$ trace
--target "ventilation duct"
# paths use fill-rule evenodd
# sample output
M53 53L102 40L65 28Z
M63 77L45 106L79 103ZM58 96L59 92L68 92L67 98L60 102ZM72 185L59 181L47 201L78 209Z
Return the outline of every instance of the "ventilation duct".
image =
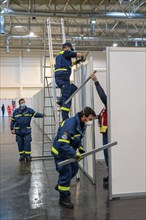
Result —
M5 23L4 16L0 16L0 34L6 34L5 29Z

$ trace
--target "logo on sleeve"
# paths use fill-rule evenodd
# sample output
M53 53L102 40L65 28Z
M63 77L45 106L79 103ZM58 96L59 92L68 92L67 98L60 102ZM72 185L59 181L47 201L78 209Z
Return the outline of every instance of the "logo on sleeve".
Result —
M68 136L67 137L67 132L64 132L64 133L61 138L67 140Z

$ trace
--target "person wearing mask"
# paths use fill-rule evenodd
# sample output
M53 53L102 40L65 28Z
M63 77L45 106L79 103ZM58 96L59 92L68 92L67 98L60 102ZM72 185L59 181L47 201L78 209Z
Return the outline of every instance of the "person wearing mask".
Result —
M19 101L19 103L20 107L15 109L11 118L10 128L12 134L16 134L16 141L18 145L19 154L20 156L19 161L25 161L31 162L31 143L32 139L31 134L31 121L32 117L38 118L42 118L43 116L43 114L37 112L30 108L26 106L25 101L25 99L21 98Z
M5 108L4 104L2 104L1 109L2 113L2 117L4 117L5 112Z
M95 74L92 74L91 77L92 80L94 81L97 92L101 100L104 105L104 107L99 114L97 118L98 118L99 125L100 129L100 133L102 134L102 139L103 145L109 144L108 143L108 135L107 131L108 133L107 124L107 97L97 78ZM109 165L108 160L108 149L105 149L104 152L104 156L107 168L107 172L108 170ZM103 178L103 185L104 187L108 187L108 176Z
M62 49L57 55L56 57L55 70L55 81L57 85L61 90L61 95L62 95L58 101L57 104L61 106L62 116L63 121L69 117L69 113L71 106L71 101L67 104L65 104L65 101L76 91L77 87L77 86L70 81L71 69L72 65L72 58L77 58L79 57L80 59L73 63L74 65L77 64L82 61L86 61L85 60L82 53L75 52L73 48L71 43L67 42L63 44Z
M74 208L74 204L71 202L71 198L70 187L71 179L77 174L78 170L78 163L82 158L82 153L84 153L85 152L81 142L82 137L83 138L87 126L92 124L93 119L96 117L94 110L89 107L85 107L82 111L75 114L75 116L69 118L62 122L58 130L58 132L54 140L51 152L54 158L55 163L57 172L59 173L58 183L55 188L60 194L59 205L63 206L70 209ZM76 158L77 160L78 161L62 166L58 166L58 163L70 158Z

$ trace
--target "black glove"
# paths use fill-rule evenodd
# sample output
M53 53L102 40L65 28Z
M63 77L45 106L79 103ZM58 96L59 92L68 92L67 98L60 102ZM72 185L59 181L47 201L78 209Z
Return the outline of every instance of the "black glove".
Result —
M82 59L77 59L74 63L74 65L76 65L80 63L81 61L82 63Z
M79 161L83 159L82 155L81 155L78 151L75 156L75 159Z
M87 59L83 56L79 59L77 59L74 63L73 61L73 65L76 65L80 63L81 62L85 62L86 60Z
M86 57L82 56L81 59L82 62L85 62L86 61Z
M85 149L84 151L83 146L80 146L78 149L79 153L83 154L84 152L85 154Z

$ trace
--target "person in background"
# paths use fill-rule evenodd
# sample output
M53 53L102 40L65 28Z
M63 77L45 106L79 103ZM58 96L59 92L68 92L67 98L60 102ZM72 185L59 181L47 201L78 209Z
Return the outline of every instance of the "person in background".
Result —
M2 104L1 109L2 113L2 117L4 117L5 113L5 108L4 104Z
M103 145L109 144L108 143L108 135L107 131L108 133L107 120L107 97L97 78L95 74L93 74L92 73L91 78L94 82L96 87L97 92L101 100L104 105L104 107L101 111L97 117L98 119L100 129L100 133L102 133L102 139ZM104 156L107 168L107 172L108 170L109 165L108 160L108 149L105 149L104 152ZM108 187L108 176L103 178L103 185L104 187Z
M14 111L16 107L16 102L13 98L12 100L12 111Z
M37 112L30 108L26 106L25 101L25 99L21 98L19 101L19 103L20 107L15 109L11 118L10 128L12 134L16 134L16 141L18 145L19 154L20 156L19 161L25 161L31 162L31 143L32 139L31 134L31 121L32 117L39 118L43 118L43 114Z
M82 155L81 154L85 152L81 142L81 140L83 137L87 126L92 124L93 120L96 116L95 112L90 107L86 107L85 109L80 112L76 113L75 117L71 117L62 122L58 130L58 132L54 140L51 152L54 157L57 172L59 173L58 183L55 188L60 194L59 205L63 206L70 209L74 208L74 204L71 202L71 198L70 187L71 179L77 174L78 170L78 162L82 159ZM62 166L58 166L58 163L65 160L71 158L75 158L79 161L73 162L72 163Z
M73 84L70 80L71 71L72 63L72 58L76 58L78 57L82 58L79 60L81 63L81 60L84 61L84 58L82 53L75 52L73 48L71 43L67 42L63 44L62 50L58 53L56 57L55 70L55 81L57 85L61 90L61 93L62 95L58 101L57 104L61 106L62 116L63 121L69 117L69 113L71 106L71 101L67 104L65 104L65 101L76 91L77 87L77 86ZM79 63L80 62L76 61L77 63L74 62L74 65Z
M8 116L10 117L12 114L12 110L10 105L8 105L7 108Z

